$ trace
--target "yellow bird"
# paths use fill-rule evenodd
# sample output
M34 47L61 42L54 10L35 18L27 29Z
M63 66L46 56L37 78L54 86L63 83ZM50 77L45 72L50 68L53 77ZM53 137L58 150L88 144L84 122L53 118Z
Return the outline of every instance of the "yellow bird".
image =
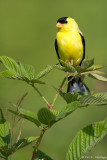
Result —
M58 30L55 42L55 47L58 58L74 66L74 67L80 65L85 57L85 40L82 34L79 29L78 25L75 21L75 20L69 17L63 17L58 19L56 26L58 29ZM89 90L87 86L82 81L80 77L75 77L75 78L71 80L68 84L68 87L67 92L72 92L73 94L75 90L82 93L85 92L89 92ZM68 80L69 80L73 77L69 77Z

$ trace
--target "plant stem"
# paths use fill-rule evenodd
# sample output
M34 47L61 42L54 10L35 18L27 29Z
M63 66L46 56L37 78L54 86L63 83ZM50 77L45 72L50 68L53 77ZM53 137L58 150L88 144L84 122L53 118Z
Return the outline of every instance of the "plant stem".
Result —
M46 99L41 93L38 89L39 88L36 88L34 84L31 84L31 85L37 92L43 99L48 106L49 110L50 109L52 108L48 101Z
M20 106L22 102L28 94L28 92L26 92L18 101L16 105L20 107Z
M63 88L64 84L66 80L66 77L65 77L60 86L57 92L51 105L53 107L57 98L59 94Z
M35 145L34 151L33 152L32 159L30 160L34 160L35 159L37 155L37 151L43 136L48 127L44 127L46 128L43 128L39 137Z

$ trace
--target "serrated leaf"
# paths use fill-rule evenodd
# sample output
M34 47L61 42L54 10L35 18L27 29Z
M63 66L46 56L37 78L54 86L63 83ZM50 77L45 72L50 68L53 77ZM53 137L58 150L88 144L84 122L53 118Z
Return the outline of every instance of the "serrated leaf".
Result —
M38 127L42 125L41 124L37 117L37 114L33 112L20 108L18 111L14 111L9 109L9 111L15 114L15 115L19 115L18 116L28 120L32 122L38 126Z
M36 75L35 79L40 79L41 78L50 72L53 68L52 66L47 66L47 67Z
M64 67L60 65L52 65L52 67L60 70L65 71L65 67Z
M21 74L20 68L18 64L15 62L17 61L15 61L11 58L4 56L0 56L0 60L8 70L14 73L18 76Z
M84 59L82 63L82 67L85 69L89 68L90 67L94 64L94 59L88 60Z
M94 73L90 73L89 76L93 78L98 80L107 82L107 78L104 77L100 75Z
M103 97L103 94L98 95L100 96L96 95L92 94L94 95L88 95L82 96L79 100L81 104L81 106L84 105L82 106L87 105L106 105L107 103L107 95L106 93Z
M56 121L58 121L62 119L70 114L74 111L80 106L80 102L79 101L75 101L75 102L70 103L63 107L60 111L56 111L54 110L52 111L53 113L56 117Z
M21 72L22 76L23 76L29 79L30 80L34 78L34 74L35 72L34 67L30 65L24 64L19 63L21 70Z
M65 62L61 60L59 60L63 67L65 67L64 71L65 70L67 72L74 73L76 71L74 67L68 63Z
M101 101L103 101L107 102L107 92L103 92L105 93L97 93L92 95L97 98Z
M30 65L20 63L20 62L17 63L12 59L8 57L4 56L2 56L1 58L0 56L0 60L8 70L1 72L0 71L0 76L3 77L13 79L22 80L27 82L28 83L34 83L45 84L45 83L35 78L34 77L34 67ZM49 72L49 67L48 70ZM51 66L50 68L52 68Z
M67 154L66 160L81 160L86 154L88 152L100 141L101 141L101 140L107 133L107 118L103 121L94 123L94 124L89 125L78 132L76 136L74 138L69 147Z
M51 158L43 152L40 150L37 151L37 156L35 157L38 157L34 159L36 160L54 160Z
M56 117L55 116L49 109L45 108L41 108L38 112L38 115L37 113L39 121L44 124L47 125L52 125L55 121Z

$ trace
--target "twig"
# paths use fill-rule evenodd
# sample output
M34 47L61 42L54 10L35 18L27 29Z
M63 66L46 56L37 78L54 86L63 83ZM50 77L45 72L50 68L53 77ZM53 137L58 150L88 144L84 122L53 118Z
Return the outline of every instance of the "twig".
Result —
M57 92L51 105L53 107L57 98L59 94L62 90L64 86L65 80L66 82L66 77L65 77L60 86Z
M41 93L38 89L37 86L36 88L34 84L31 84L31 85L37 92L43 99L48 106L49 109L53 108L52 107L46 99Z
M28 95L28 92L27 92L18 100L17 105L20 106L25 97Z
M43 136L48 127L44 127L46 128L43 128L39 137L35 145L34 151L33 152L32 159L30 160L34 160L35 159L37 155L37 151Z

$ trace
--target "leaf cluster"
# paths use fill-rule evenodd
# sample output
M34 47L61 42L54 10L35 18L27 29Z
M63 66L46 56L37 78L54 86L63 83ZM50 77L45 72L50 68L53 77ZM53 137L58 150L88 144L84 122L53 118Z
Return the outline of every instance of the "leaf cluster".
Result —
M21 139L19 134L17 138L16 141L17 142L11 143L12 141L12 130L10 125L8 121L6 121L6 119L4 117L2 110L0 110L0 157L5 159L7 158L18 150L24 147L37 140L38 137L29 137Z
M104 73L98 70L104 67L103 66L95 65L94 64L94 59L90 60L85 60L83 61L81 66L74 67L67 63L61 60L60 59L61 66L60 64L56 65L49 65L43 70L39 73L35 75L35 70L33 66L29 65L23 64L5 56L0 56L0 59L1 63L5 66L6 70L1 72L0 71L0 76L2 77L24 81L31 85L38 93L41 96L48 106L48 108L45 107L41 108L36 112L32 112L32 111L20 108L16 105L14 105L15 109L15 110L8 109L10 110L8 111L35 124L42 131L46 130L54 125L54 124L63 119L69 115L77 109L82 107L86 107L90 105L98 106L99 105L106 105L107 103L107 93L95 93L85 94L87 93L82 94L77 92L71 93L66 93L61 90L62 86L58 90L53 102L55 102L57 98L58 94L66 101L66 105L64 106L59 110L55 109L54 107L54 103L50 104L44 97L36 87L35 88L36 83L40 84L44 84L46 83L40 80L40 79L46 75L52 70L54 69L54 68L62 71L67 72L66 77L67 80L69 76L75 77L76 76L84 77L84 75L88 75L88 76L101 81L107 81L107 78L102 76ZM80 130L71 143L69 148L67 154L66 160L79 160L102 139L103 136L107 134L107 119L105 119L105 120L101 122L97 122L93 124L89 125L81 130ZM42 137L30 137L22 139L18 138L14 144L11 144L11 129L9 124L5 119L1 110L0 131L0 151L1 155L4 159L18 150L26 146L32 142L35 141L37 142L34 148L36 156L31 159L34 160L40 160L38 159L52 160L52 158L51 158L44 153L38 149L38 146Z

